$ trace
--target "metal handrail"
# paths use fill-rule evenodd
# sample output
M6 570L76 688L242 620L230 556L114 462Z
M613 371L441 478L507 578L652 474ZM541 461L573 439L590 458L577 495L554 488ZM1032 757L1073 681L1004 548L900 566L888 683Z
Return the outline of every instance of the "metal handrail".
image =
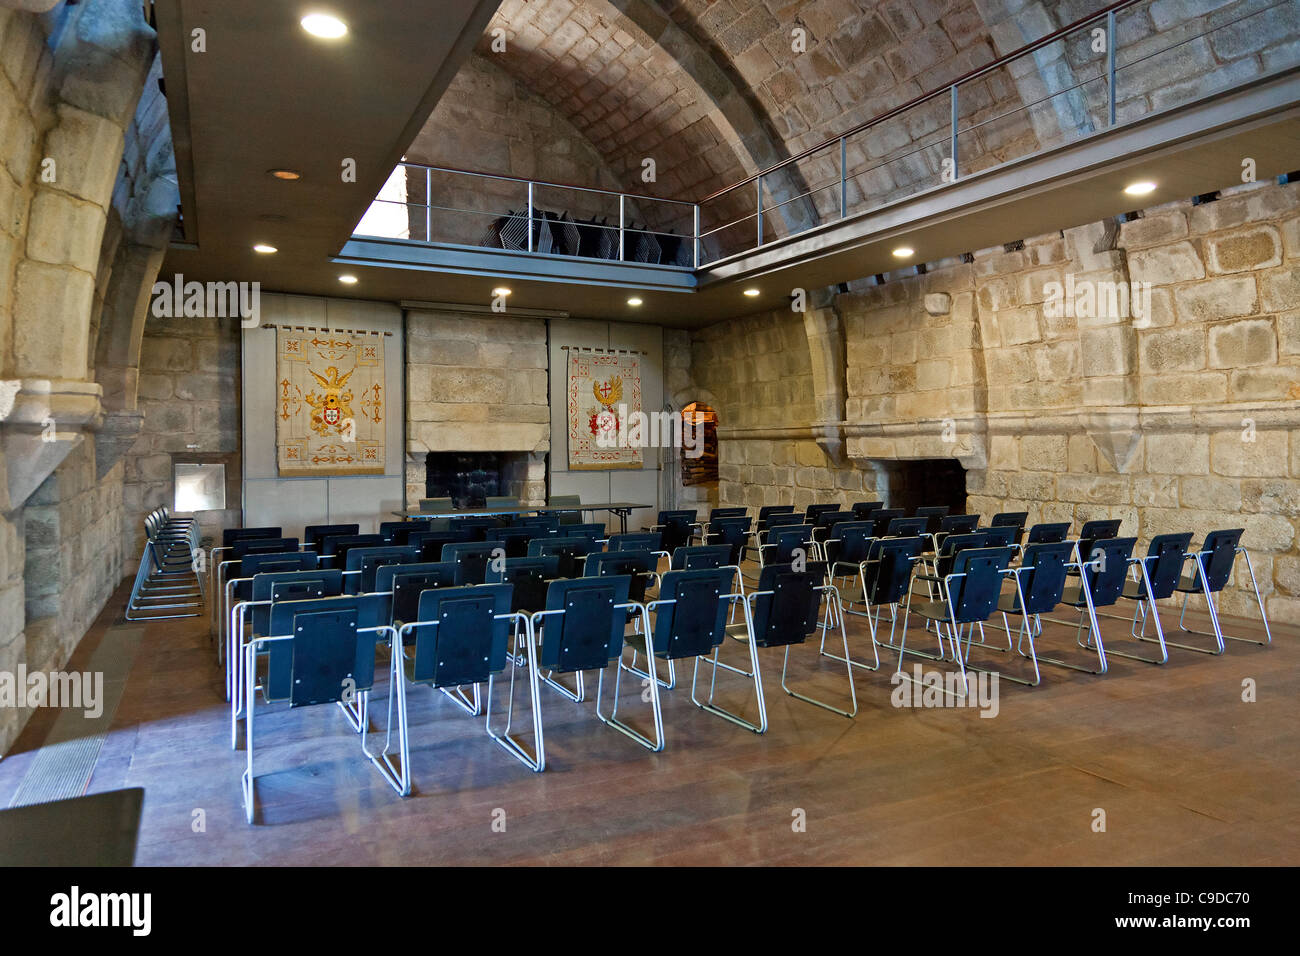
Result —
M755 220L753 244L738 252L723 252L720 259L764 247L764 217L805 199L815 204L813 195L835 187L834 177L817 186L804 182L805 190L764 201L763 180L839 143L839 219L849 216L848 182L915 154L947 143L951 155L945 159L944 181L950 183L959 180L958 136L1103 80L1107 84L1106 129L1116 125L1116 71L1167 53L1223 28L1297 0L1281 0L1214 25L1190 37L1184 37L1120 65L1117 60L1116 14L1151 0L1117 0L1103 8L1005 54L950 81L694 202L573 184L532 180L522 177L406 161L398 166L425 171L425 202L406 204L425 207L425 240L432 242L432 210L500 215L480 210L459 210L432 204L432 176L436 172L526 185L527 199L527 252L534 252L533 224L539 220L535 199L535 189L563 189L618 198L618 224L596 224L599 228L618 231L617 261L627 262L626 232L679 235L667 229L633 229L628 222L627 202L664 203L692 208L692 227L679 236L693 245L693 269L702 267L702 240ZM1106 54L1097 74L995 115L960 127L959 88L964 85L1104 20L1106 33ZM911 143L911 149L856 168L849 176L847 146L848 139L946 94L950 99L950 126L945 132L941 124L932 143ZM701 206L752 184L755 188L754 210L701 232Z

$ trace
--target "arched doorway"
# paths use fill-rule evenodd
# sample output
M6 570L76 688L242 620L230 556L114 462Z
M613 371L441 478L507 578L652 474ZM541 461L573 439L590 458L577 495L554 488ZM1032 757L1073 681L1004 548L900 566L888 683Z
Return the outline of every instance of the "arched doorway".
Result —
M692 402L682 410L683 439L681 447L681 470L683 487L718 482L718 441L717 437L718 415L713 408L701 402Z

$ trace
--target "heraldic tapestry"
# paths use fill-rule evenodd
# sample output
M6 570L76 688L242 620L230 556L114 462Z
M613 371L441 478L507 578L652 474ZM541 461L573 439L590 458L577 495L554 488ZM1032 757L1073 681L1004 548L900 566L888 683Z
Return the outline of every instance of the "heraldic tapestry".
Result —
M278 334L277 375L277 457L279 474L284 477L384 474L385 468L385 390L384 339L382 335L313 329L301 330L279 329Z
M589 352L574 348L569 351L568 370L568 443L569 469L574 470L640 468L643 462L639 432L628 442L628 419L631 414L641 419L641 381L638 355L633 354L597 351Z

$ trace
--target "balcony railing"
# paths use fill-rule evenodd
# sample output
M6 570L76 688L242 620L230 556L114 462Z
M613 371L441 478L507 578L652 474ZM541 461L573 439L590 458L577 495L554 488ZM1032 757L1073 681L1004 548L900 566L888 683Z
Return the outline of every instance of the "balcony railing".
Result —
M359 235L664 265L693 270L1002 165L1300 65L1300 0L1240 0L1208 10L1171 0L1122 0L896 107L695 203L404 162L356 230Z

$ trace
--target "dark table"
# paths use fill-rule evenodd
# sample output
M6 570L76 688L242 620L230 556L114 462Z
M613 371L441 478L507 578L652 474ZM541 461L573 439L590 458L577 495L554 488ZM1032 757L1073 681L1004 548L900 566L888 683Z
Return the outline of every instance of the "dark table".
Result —
M450 512L422 512L417 510L397 511L391 512L393 515L404 518L427 517L432 518L451 518L485 516L494 516L576 512L608 511L620 519L620 529L623 534L627 532L627 519L632 510L655 507L651 504L624 502L610 502L610 503L545 506L499 506L487 508L457 510Z

